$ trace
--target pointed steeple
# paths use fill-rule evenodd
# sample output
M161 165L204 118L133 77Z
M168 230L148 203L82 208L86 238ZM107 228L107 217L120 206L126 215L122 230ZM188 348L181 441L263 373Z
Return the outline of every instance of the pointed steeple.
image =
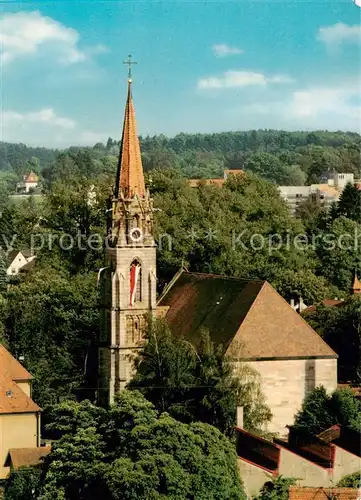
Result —
M355 272L355 275L352 287L351 289L353 294L361 294L361 283L359 279L358 278L357 274Z
M128 78L128 91L123 128L115 189L115 197L118 198L122 193L125 198L132 198L136 196L143 199L145 196L145 186L139 140L137 134L135 112L132 96L132 90L131 88L132 82L131 78Z

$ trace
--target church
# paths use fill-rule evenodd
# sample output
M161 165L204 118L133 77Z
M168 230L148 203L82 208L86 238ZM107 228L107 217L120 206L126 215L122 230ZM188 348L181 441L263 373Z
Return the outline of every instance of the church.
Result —
M174 334L185 338L195 345L199 340L200 330L206 328L213 342L224 346L224 353L234 365L236 374L241 363L248 363L261 375L261 387L273 415L269 431L284 435L287 431L286 426L293 423L294 415L300 408L304 397L317 386L323 385L330 393L337 388L337 355L268 282L260 280L244 280L232 277L193 273L181 269L158 298L156 291L156 244L153 227L154 211L151 195L145 184L132 93L132 79L129 73L127 97L118 166L113 193L109 204L108 239L106 265L100 272L101 295L102 299L101 316L102 323L98 353L98 380L97 395L99 403L106 404L113 401L115 394L123 389L132 377L133 369L132 357L139 347L148 314L165 317Z

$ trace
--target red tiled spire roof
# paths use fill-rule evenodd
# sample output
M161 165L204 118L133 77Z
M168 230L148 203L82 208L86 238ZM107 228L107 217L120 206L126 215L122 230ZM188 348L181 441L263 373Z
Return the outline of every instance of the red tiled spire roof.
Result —
M115 190L115 197L119 197L121 190L125 197L132 197L136 196L145 197L145 186L139 140L137 134L135 112L132 96L131 85L131 78L128 81L128 93L126 105L119 159Z
M359 279L358 278L357 274L355 274L354 281L352 286L352 290L354 294L361 294L361 283Z

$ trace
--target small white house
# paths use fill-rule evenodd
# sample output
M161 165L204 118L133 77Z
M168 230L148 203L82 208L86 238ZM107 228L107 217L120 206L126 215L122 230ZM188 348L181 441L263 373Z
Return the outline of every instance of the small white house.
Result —
M35 189L38 186L39 182L39 178L32 170L30 173L23 176L23 181L18 183L17 186L17 190L25 193L29 193L31 189Z
M8 276L16 275L20 272L27 271L35 265L35 256L31 254L28 250L19 251L14 249L8 256L9 265L6 272Z

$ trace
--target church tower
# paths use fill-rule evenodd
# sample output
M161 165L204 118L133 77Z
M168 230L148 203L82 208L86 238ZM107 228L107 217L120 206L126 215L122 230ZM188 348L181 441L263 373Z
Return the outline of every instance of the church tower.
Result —
M101 328L98 365L98 403L105 404L112 402L116 393L122 390L132 377L134 356L141 343L147 317L156 307L156 248L153 232L153 207L149 192L145 187L139 140L137 135L135 113L132 95L131 56L126 62L129 66L128 89L117 173L113 193L109 202L108 241L106 252L106 268L100 271L100 280L102 288Z

